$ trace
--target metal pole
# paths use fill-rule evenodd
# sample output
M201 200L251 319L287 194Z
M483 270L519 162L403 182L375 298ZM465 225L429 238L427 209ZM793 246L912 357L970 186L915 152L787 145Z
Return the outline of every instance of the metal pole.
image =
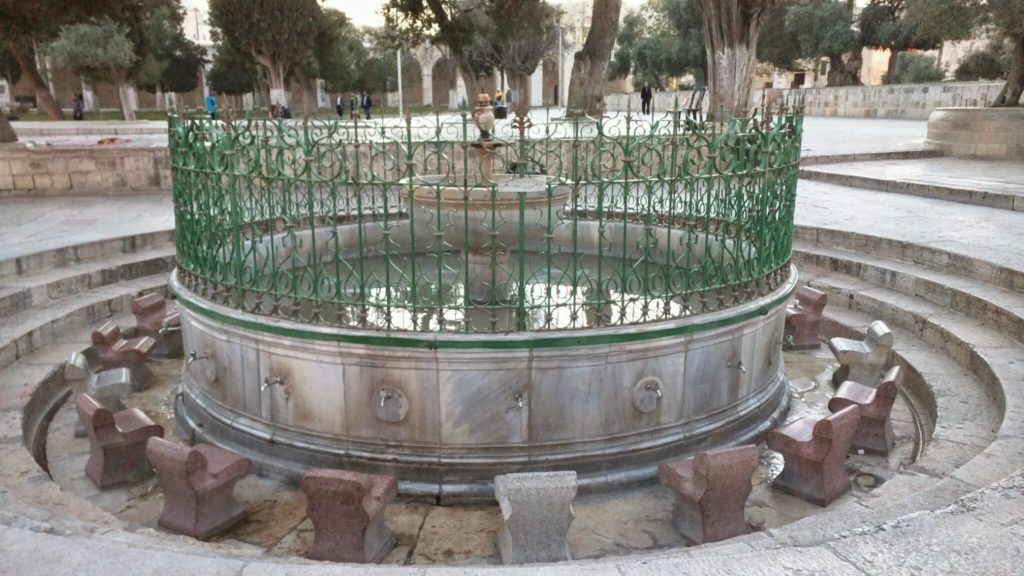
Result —
M403 116L403 97L402 74L402 62L401 51L400 47L397 51L397 67L398 89L399 100L398 105L399 117Z

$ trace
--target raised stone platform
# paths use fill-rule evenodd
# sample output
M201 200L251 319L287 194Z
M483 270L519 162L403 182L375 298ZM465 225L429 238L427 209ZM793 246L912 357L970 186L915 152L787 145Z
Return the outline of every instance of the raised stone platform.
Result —
M831 293L823 330L825 336L853 336L879 316L896 332L895 359L907 368L908 382L923 382L931 393L912 399L927 416L920 429L930 440L915 464L874 490L871 498L837 503L823 513L715 545L644 552L637 555L526 568L466 566L331 566L265 554L257 548L230 542L200 544L138 525L126 530L121 519L53 483L37 462L47 462L45 435L63 390L59 366L75 343L39 332L41 346L0 371L0 458L3 462L0 495L0 547L4 569L15 574L163 574L169 571L232 575L451 574L512 573L644 575L677 574L749 574L754 566L764 574L811 573L844 574L1016 574L1024 551L1021 521L1024 513L1024 338L1024 215L1011 211L804 181L799 187L795 259L816 286ZM109 307L80 314L82 302L105 301L129 290L128 284L63 284L61 277L77 275L71 261L103 268L108 252L93 253L99 260L71 260L73 237L58 250L0 260L0 284L16 277L43 300L34 300L18 314L37 312L36 324L69 317L59 333L74 338L73 330L122 311ZM400 520L406 533L420 533L452 518L411 515ZM481 540L497 516L482 514L464 522ZM432 548L433 557L457 561L460 549ZM31 263L31 274L19 275L17 262ZM619 504L642 511L633 499ZM43 286L67 287L48 294ZM60 554L41 554L39 550L59 550Z
M1024 159L1024 108L1014 107L1003 108L939 108L933 111L928 118L928 143L940 148L947 156L998 159Z

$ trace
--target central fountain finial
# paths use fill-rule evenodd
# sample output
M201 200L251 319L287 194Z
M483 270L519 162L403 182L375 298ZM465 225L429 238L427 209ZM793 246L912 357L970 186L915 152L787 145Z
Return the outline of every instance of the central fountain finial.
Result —
M480 133L478 140L470 145L476 150L479 161L479 171L483 180L493 181L492 150L503 145L494 140L492 133L495 123L494 110L490 103L490 99L487 93L482 91L477 98L477 105L474 109L473 119Z

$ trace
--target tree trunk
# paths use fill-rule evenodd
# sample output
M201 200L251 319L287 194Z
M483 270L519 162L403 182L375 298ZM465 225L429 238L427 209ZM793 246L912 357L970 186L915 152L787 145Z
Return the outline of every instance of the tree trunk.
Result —
M512 106L512 110L517 113L521 110L528 110L530 106L532 89L530 78L528 74L513 72L508 73L509 86L517 98L516 102Z
M285 79L286 73L282 66L276 63L264 64L267 75L267 79L269 87L270 105L279 107L278 109L289 105L289 96Z
M313 86L312 82L301 68L296 68L295 75L301 85L303 92L303 97L304 113L305 117L315 116L318 107L316 95Z
M123 119L126 121L136 121L135 111L132 105L131 97L129 92L131 87L130 83L121 79L117 79L115 80L118 92Z
M1012 64L1004 86L995 100L992 105L996 107L1009 106L1014 106L1018 104L1024 91L1024 34L1020 34L1014 40L1014 46L1012 56Z
M705 46L708 65L707 80L709 94L708 117L720 121L726 121L733 117L745 115L750 107L749 100L757 65L756 48L761 25L768 11L776 4L778 0L701 0Z
M463 79L466 90L466 98L468 107L471 109L475 106L474 102L479 92L480 84L479 79L465 58L460 53L455 53L454 58L457 68ZM457 86L457 81L453 75L449 75L453 86Z
M585 41L583 48L575 53L568 91L567 116L582 114L600 116L605 112L605 105L603 100L607 68L618 30L622 0L594 0L592 12L592 24Z
M7 118L7 115L2 111L0 111L0 143L8 143L17 141L17 136L10 123Z
M893 49L890 53L887 66L887 71L884 79L883 80L883 84L887 85L896 84L896 78L898 59L899 52Z
M38 70L33 59L27 58L23 51L12 41L8 41L8 48L15 57L24 76L28 78L34 90L40 108L45 111L51 120L66 120L65 116L53 97L48 86L43 79Z

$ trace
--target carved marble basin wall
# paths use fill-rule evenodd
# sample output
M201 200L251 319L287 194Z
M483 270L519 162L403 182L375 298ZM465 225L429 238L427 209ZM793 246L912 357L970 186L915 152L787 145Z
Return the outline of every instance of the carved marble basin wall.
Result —
M491 498L493 476L514 471L576 469L583 490L594 490L654 479L658 462L710 447L751 441L765 434L782 416L789 402L780 349L785 303L797 280L794 269L781 287L767 296L727 310L668 321L624 327L505 334L389 333L316 326L244 313L202 299L171 278L181 306L185 350L197 352L184 369L177 411L179 422L197 438L247 454L263 472L296 478L311 466L350 468L397 475L403 493L433 496L445 501Z

